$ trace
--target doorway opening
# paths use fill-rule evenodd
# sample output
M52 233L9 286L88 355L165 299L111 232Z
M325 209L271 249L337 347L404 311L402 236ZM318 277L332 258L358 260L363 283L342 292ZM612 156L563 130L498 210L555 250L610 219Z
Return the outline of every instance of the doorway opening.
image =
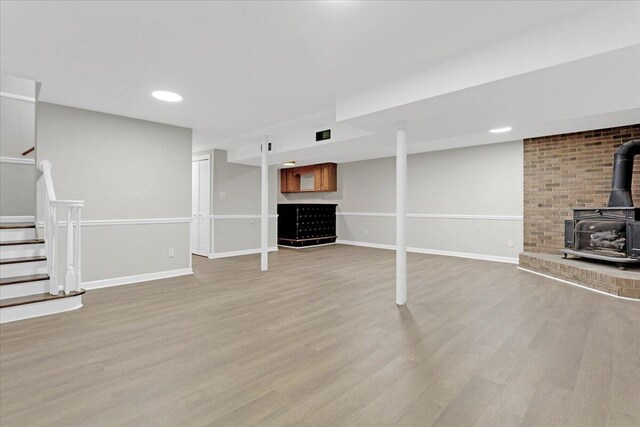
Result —
M210 214L211 208L210 204L211 176L211 160L209 155L204 156L200 156L192 158L192 211L191 234L191 253L196 255L207 256L211 253L211 236L210 227L211 221Z

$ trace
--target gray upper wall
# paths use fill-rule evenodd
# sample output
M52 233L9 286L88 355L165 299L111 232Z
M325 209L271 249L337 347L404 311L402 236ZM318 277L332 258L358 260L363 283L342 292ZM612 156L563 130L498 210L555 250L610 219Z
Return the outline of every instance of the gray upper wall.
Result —
M57 198L62 199L85 199L84 219L134 219L191 217L191 129L46 103L40 103L37 110L38 130L37 161L48 160L52 163L52 172Z
M83 279L87 287L94 286L89 282L155 273L182 271L190 269L189 221L191 214L191 130L173 126L52 104L41 103L37 110L37 161L48 160L52 163L52 173L57 198L62 199L80 199L85 201L82 220L153 219L183 219L176 222L153 224L144 223L128 225L116 224L95 225L84 227L82 237L82 261ZM38 219L42 220L43 183L41 175L38 184ZM64 239L58 239L62 246Z
M227 152L223 150L214 150L213 175L213 195L212 199L213 207L212 213L218 215L259 214L261 210L261 167L236 164L227 162ZM269 167L269 214L276 214L277 190L277 171L275 167ZM224 198L220 198L220 192L226 193Z
M7 158L0 163L0 216L33 216L35 212L35 164L16 164L7 159L26 159L20 154L35 145L36 111L36 102L23 100L2 96L0 100L0 157ZM36 99L38 84L34 81L3 75L0 78L0 88L3 93ZM34 155L30 154L25 158L32 159Z
M522 141L511 142L408 155L408 213L492 215L522 215L523 202L522 197ZM338 164L338 192L322 193L283 194L278 191L278 203L337 203L339 211L387 213L395 212L395 157Z

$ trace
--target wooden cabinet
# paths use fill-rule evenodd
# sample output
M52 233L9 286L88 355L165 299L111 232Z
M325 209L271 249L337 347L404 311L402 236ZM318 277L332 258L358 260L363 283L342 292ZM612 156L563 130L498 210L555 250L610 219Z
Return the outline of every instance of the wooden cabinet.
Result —
M280 184L280 189L282 193L315 192L330 192L337 191L337 165L333 163L320 164L293 168L281 169ZM306 188L303 184L301 187L301 181L303 176L308 176L313 175L313 188Z

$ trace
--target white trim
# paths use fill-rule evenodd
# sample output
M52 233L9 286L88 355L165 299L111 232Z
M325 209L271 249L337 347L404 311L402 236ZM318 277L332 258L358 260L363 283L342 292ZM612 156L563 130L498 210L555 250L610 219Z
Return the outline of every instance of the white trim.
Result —
M518 264L518 258L491 255L460 252L423 248L411 247L407 247L407 251L411 253L416 253L464 258L481 260L514 264ZM336 243L341 244L390 250L396 250L395 245L382 244L376 243L349 241L337 239Z
M394 217L397 215L394 213L387 213L365 212L340 212L336 211L336 216L357 216L378 217Z
M542 273L531 270L521 267L516 267L520 270L537 275L550 279L574 286L594 292L620 299L629 301L640 302L640 299L621 296L602 291L600 290L583 285L555 277Z
M486 220L509 221L523 221L523 216L505 215L479 215L473 214L469 215L463 214L407 214L407 217L412 218L418 218L441 219L451 219L474 220Z
M335 243L337 244L341 244L355 246L372 248L379 249L391 250L395 250L395 245L382 244L378 243L362 242L352 241L337 239Z
M248 249L244 250L232 251L212 253L207 257L210 259L215 259L246 255L257 254L261 254L261 248L257 248L253 249ZM269 252L274 252L278 251L278 246L270 247L268 249Z
M417 218L440 219L450 219L473 220L486 220L509 221L523 221L523 216L511 215L495 215L473 214L432 214L412 213L408 213L406 218ZM362 212L361 212L336 212L336 216L355 216L378 217L396 217L395 213Z
M220 214L218 215L210 215L210 219L215 220L238 219L260 219L262 215L258 214L240 214L236 215L232 214ZM276 214L271 214L267 216L270 218L276 218L279 216Z
M411 247L407 248L408 252L436 255L458 257L463 258L480 260L513 264L518 264L519 261L517 257L510 257L482 254L469 253L454 251L447 251L443 250L420 248Z
M32 223L36 220L34 216L0 216L0 223L19 223L21 222Z
M0 163L14 164L35 165L35 159L30 158L26 158L4 157L0 157Z
M186 223L190 223L193 219L191 217L181 217L177 218L159 218L137 219L125 219L103 220L81 220L81 226L100 226L123 225L135 225L158 224ZM66 226L66 221L58 221L58 226ZM37 227L43 227L44 223L41 221L37 223Z
M193 274L192 268L184 268L182 269L170 270L136 275L112 278L91 281L82 283L81 287L88 290L124 285L150 281L180 276Z
M331 242L333 243L315 244L317 245L302 246L298 247L285 245L281 244L278 244L278 248L282 247L284 248L298 250L314 248L325 246L335 245L338 242Z
M203 155L193 156L192 158L192 162L196 161L200 161L211 160L211 155L209 154L205 154L207 155Z
M37 317L55 314L62 313L78 309L83 307L82 300L82 295L51 300L3 308L0 311L0 323L5 323Z
M5 92L0 92L0 97L12 99L22 101L34 103L36 102L36 98L22 95L18 95Z

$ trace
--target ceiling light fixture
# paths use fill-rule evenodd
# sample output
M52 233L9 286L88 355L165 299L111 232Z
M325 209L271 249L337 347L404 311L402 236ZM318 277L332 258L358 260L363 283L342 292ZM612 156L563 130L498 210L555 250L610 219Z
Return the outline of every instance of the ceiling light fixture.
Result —
M493 133L503 133L511 131L513 129L510 127L501 127L503 128L499 128L491 129L490 132Z
M282 164L284 166L295 166L295 161L291 160L293 161L287 161Z
M168 91L154 91L153 93L152 91L152 96L159 100L167 102L179 102L182 100L182 96L176 93Z

